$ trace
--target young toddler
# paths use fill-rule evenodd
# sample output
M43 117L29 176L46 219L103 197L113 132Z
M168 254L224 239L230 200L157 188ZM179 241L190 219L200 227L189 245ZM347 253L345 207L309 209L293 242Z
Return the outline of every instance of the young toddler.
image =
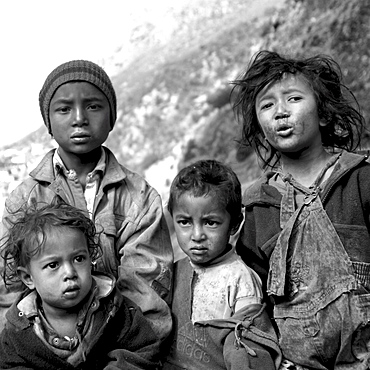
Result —
M159 340L137 306L129 299L123 296L115 289L115 277L100 273L92 274L92 266L100 254L101 250L94 223L79 210L69 205L56 203L51 205L37 204L18 211L14 222L9 220L11 226L2 244L2 256L5 262L3 277L6 284L21 281L26 288L19 296L6 314L7 322L0 336L0 369L6 369L93 369L159 369Z
M171 184L168 209L172 217L178 242L181 248L187 256L174 264L174 293L172 305L175 327L171 350L163 369L207 369L211 370L226 369L274 369L279 363L279 351L275 334L262 303L261 280L255 272L244 264L229 243L230 236L236 233L242 221L241 185L236 175L230 168L215 160L201 160L181 170Z

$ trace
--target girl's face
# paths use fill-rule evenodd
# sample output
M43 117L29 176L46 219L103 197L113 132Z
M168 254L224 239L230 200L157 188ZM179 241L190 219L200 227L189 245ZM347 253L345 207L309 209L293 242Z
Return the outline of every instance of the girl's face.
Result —
M54 228L52 233L47 232L45 244L37 254L31 258L28 267L19 267L19 273L24 283L31 289L36 289L42 301L46 317L52 317L65 312L74 312L79 310L79 305L89 292L92 284L91 267L91 261L86 238L83 232L77 229L65 227Z
M177 239L181 248L194 264L204 264L208 263L224 253L228 244L231 233L231 216L214 196L207 196L195 197L190 193L186 191L175 203L173 209L173 218Z
M323 150L321 138L320 127L326 125L319 118L315 96L311 88L301 75L286 74L280 81L274 82L267 86L257 95L255 107L258 120L265 136L270 145L283 155L287 156Z

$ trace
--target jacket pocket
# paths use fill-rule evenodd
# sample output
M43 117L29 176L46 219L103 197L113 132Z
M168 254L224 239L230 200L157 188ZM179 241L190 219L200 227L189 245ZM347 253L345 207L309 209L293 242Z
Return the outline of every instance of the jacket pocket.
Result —
M115 222L115 216L111 214L107 214L100 217L95 220L95 223L99 237L102 250L102 256L97 260L96 267L98 271L107 272L113 274L116 278L118 274L118 267L120 259L115 247L117 239L117 230Z

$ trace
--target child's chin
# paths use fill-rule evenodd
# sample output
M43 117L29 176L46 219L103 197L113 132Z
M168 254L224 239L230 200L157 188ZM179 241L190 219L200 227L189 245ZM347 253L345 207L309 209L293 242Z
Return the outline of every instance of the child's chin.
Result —
M195 264L204 265L208 263L210 259L208 256L191 256L189 257L191 261L191 262Z

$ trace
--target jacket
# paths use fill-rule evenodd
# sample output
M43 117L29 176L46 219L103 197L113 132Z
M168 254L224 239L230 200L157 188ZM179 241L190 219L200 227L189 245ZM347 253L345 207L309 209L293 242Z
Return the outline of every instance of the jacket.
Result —
M164 338L170 333L172 325L170 311L168 305L171 287L173 255L170 238L167 226L162 210L162 204L159 194L141 177L119 164L111 151L103 146L107 156L106 170L97 193L93 211L92 218L98 230L102 229L101 240L103 253L97 262L96 270L112 274L118 279L117 285L121 292L137 304L151 323L155 332L160 338ZM64 184L61 173L54 173L53 162L54 149L47 153L38 166L31 172L29 177L14 190L6 201L3 224L2 236L6 232L7 224L5 217L12 211L16 210L26 203L36 202L50 202L56 197L72 205L76 203L69 190ZM15 299L17 292L6 294L4 286L0 286L0 310L7 309Z
M351 260L355 262L363 262L370 263L370 221L369 217L370 213L370 164L366 161L366 157L344 151L340 158L320 195L323 206L342 242ZM266 173L246 190L243 197L243 202L245 206L245 222L235 249L243 260L259 274L265 287L269 268L269 260L281 230L280 225L280 205L282 196L276 188L268 184L269 179L274 173Z
M98 276L95 292L92 296L85 316L90 319L84 321L87 327L81 329L84 333L78 346L81 353L81 360L77 361L75 365L59 356L47 345L41 339L35 332L35 317L37 311L31 303L36 300L35 291L27 291L21 294L8 311L6 315L8 321L0 336L0 369L55 369L95 369L99 370L128 369L159 369L159 341L148 323L143 316L141 310L130 300L115 291L114 285L106 281L100 282Z
M174 318L174 333L170 353L164 365L163 370L177 370L181 369L202 370L218 370L225 369L232 370L273 369L278 368L281 358L281 354L278 346L275 332L262 304L251 304L236 312L231 318L227 319L200 321L193 324L191 320L192 297L191 290L193 275L193 269L187 257L175 263L174 272L174 294L172 307Z

